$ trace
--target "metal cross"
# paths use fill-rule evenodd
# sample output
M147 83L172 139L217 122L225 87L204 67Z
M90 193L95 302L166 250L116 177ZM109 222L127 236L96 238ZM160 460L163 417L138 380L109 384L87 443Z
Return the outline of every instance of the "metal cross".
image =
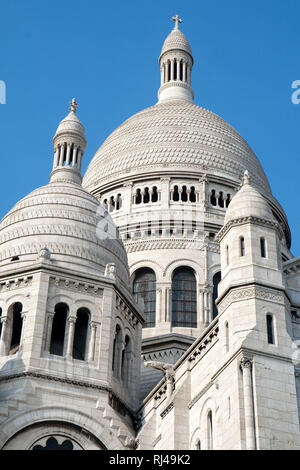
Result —
M174 29L177 30L178 28L178 23L182 23L182 19L180 19L178 14L176 14L176 15L172 17L172 19L175 23L175 25Z

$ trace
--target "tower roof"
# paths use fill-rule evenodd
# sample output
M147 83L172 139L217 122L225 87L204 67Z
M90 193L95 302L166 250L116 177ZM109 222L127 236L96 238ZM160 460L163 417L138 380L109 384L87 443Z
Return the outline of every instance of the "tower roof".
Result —
M56 131L53 141L63 134L75 134L82 138L85 142L85 132L84 127L77 115L76 112L78 106L76 102L75 98L73 98L69 108L70 112L60 123Z
M117 280L125 286L129 283L129 276L126 251L111 217L104 210L97 199L81 187L81 159L86 142L84 136L84 129L76 114L76 103L73 98L70 113L60 124L54 138L54 165L49 184L35 190L17 203L0 222L0 270L12 268L11 263L12 258L18 258L15 262L20 268L31 266L37 259L45 257L45 252L55 267L72 269L90 275L104 275L108 264L115 264Z
M177 29L173 29L164 42L162 48L160 57L165 53L169 51L175 50L179 50L183 51L187 53L192 57L192 53L190 45L186 37L182 32L181 30Z
M227 211L225 217L224 226L230 221L237 219L251 216L273 221L275 220L269 205L265 198L259 193L257 189L252 186L249 174L247 169L244 174L243 183L242 187L234 197L230 203Z

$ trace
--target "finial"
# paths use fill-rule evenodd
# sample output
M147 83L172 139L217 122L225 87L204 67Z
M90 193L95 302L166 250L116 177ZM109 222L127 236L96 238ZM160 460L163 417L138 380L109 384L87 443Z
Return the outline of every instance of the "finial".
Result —
M78 105L76 102L76 100L74 97L70 103L70 108L69 106L70 111L76 113L76 112Z
M243 185L247 185L248 184L249 186L251 182L250 177L248 170L247 169L244 173L243 181Z
M178 30L179 29L178 27L178 23L182 23L182 19L180 19L178 14L176 14L176 15L172 17L172 21L176 22L175 23L174 30Z

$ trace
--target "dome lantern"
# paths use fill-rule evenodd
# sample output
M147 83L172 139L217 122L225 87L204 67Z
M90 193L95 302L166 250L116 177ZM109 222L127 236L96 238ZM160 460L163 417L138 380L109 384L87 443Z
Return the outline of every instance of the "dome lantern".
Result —
M158 97L160 102L169 99L184 99L189 101L193 101L193 91L191 87L191 74L193 63L193 58L189 42L179 28L179 23L183 23L177 14L171 18L175 23L174 28L164 42L159 60L159 62L161 73L161 86L158 92Z
M69 105L70 113L61 122L58 127L55 135L53 139L54 153L54 162L50 180L55 181L62 179L72 181L76 183L81 183L82 179L81 174L81 166L83 154L86 146L85 134L84 127L77 116L76 112L78 105L74 97Z

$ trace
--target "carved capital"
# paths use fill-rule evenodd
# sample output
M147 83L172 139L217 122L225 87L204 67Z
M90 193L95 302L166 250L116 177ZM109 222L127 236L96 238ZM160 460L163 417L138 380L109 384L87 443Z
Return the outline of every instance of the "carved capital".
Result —
M252 361L253 363L252 359L245 357L244 357L240 359L240 367L242 371L246 368L247 369L251 369L252 367Z

